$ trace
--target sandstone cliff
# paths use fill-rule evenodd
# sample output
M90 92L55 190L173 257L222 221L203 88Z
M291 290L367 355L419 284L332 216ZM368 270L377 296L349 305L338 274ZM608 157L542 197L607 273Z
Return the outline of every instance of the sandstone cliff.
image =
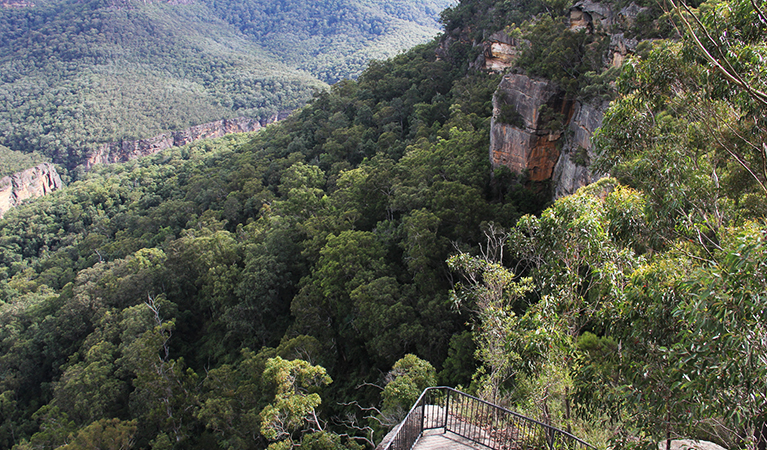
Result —
M553 82L543 79L534 79L520 73L509 73L501 80L493 99L493 112L490 141L490 160L494 166L506 166L513 172L526 174L528 180L536 182L551 180L554 199L574 193L579 188L597 180L602 174L593 173L589 166L595 157L591 142L594 131L601 125L607 102L593 99L591 103L570 99ZM609 45L602 58L604 68L619 67L630 53L635 51L638 44L637 38L628 37L628 30L633 29L638 16L646 10L633 3L615 12L609 3L581 0L569 10L569 28L574 31L584 30L588 33L599 33L609 37ZM495 33L482 44L483 52L473 65L477 68L492 71L503 71L513 66L521 44L503 33Z
M257 131L267 124L284 118L285 112L262 121L246 118L227 119L198 125L185 130L165 133L146 139L114 142L102 145L95 151L89 155L84 164L85 168L89 169L98 164L105 164L123 162L135 159L174 147L181 146L202 139L218 138L228 134L246 132Z
M566 137L563 141L559 159L552 176L554 183L554 199L572 194L580 188L597 180L605 175L593 171L591 164L595 157L591 142L591 138L595 130L601 125L604 113L608 105L604 103L597 106L576 102L572 119L569 123Z
M598 179L601 175L592 173L588 166L594 157L590 138L601 123L607 104L593 105L567 99L564 93L553 83L547 80L537 80L521 74L508 74L503 78L493 99L493 116L491 124L490 157L493 166L506 166L513 172L526 174L529 181L552 180L554 185L554 198L565 196Z
M171 5L181 5L192 4L195 0L108 0L107 4L112 8L121 9L128 9L134 7L135 5L157 3L165 3Z
M584 29L591 33L598 32L607 32L610 36L609 50L606 54L603 62L607 66L619 67L628 55L636 50L638 43L636 38L626 36L626 32L633 28L639 15L649 9L632 3L616 12L612 8L612 4L596 2L592 0L581 0L571 7L569 13L569 25L571 30L576 31Z
M524 48L525 42L511 36L505 32L501 31L490 35L489 38L481 43L482 51L471 67L482 70L499 73L511 68L518 57Z
M491 124L490 149L490 157L494 166L502 165L517 173L526 172L530 181L543 181L551 178L559 158L559 146L562 118L568 120L572 115L573 106L555 84L547 80L536 80L521 74L508 74L503 78L493 99L493 116Z
M24 200L36 198L50 193L63 187L63 183L58 173L53 165L49 163L42 163L30 169L0 179L0 219L6 211L18 205Z

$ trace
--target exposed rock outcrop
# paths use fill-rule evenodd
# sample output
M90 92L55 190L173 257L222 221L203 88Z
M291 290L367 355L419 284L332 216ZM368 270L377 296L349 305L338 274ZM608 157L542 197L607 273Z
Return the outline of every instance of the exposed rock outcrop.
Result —
M573 112L573 102L566 99L564 93L553 83L547 80L536 80L521 74L508 74L503 78L493 99L493 116L491 124L490 149L490 157L494 166L506 166L513 172L526 172L530 181L543 181L551 178L559 158L563 124L569 122Z
M105 164L123 162L152 154L170 148L184 145L198 140L222 137L226 134L257 131L267 124L284 119L290 113L282 112L262 121L245 118L227 119L199 125L180 131L161 134L151 138L132 141L121 141L102 145L88 157L84 165L87 170L98 164ZM46 195L63 187L63 183L53 164L43 163L29 169L0 179L0 219L8 209L19 205L22 201Z
M257 131L267 124L283 119L288 113L281 113L263 121L246 118L227 119L198 125L185 130L165 133L146 139L114 142L101 145L97 150L90 154L84 164L85 168L89 169L98 164L104 164L124 162L159 152L173 147L182 146L195 141L203 139L217 138L228 134L246 132Z
M605 62L605 64L613 67L620 67L623 63L629 54L634 53L638 44L638 40L634 38L626 38L623 32L611 35L608 54L608 58Z
M606 66L619 67L630 53L634 53L638 44L637 39L626 37L625 32L633 27L638 16L649 8L639 6L633 2L616 13L612 9L609 3L596 2L592 0L581 0L569 9L569 26L571 31L587 30L590 34L598 31L610 33L610 46L604 62Z
M49 163L42 163L30 169L0 179L0 218L2 218L3 214L10 209L19 205L22 201L39 197L50 193L63 187L63 183L60 176L56 170L54 165Z
M587 185L601 178L604 174L594 173L591 164L595 157L592 147L591 137L596 129L601 126L603 117L607 107L607 103L597 106L576 102L573 118L568 125L568 131L564 140L560 156L552 177L554 181L554 198L560 198L575 193L579 188Z
M516 60L522 52L524 42L509 35L508 33L501 31L493 34L486 40L480 44L482 47L482 51L475 62L471 66L477 69L500 73L513 66Z
M554 199L574 193L578 189L601 178L603 174L594 173L590 166L595 157L591 141L592 135L601 124L608 104L604 102L594 104L571 100L552 82L541 79L533 79L523 74L508 74L502 80L494 96L490 142L490 158L494 167L506 166L513 172L526 174L527 179L534 182L552 180ZM604 67L620 67L628 55L636 51L638 40L627 33L635 24L638 16L647 9L632 3L618 11L613 10L610 3L591 0L581 0L569 9L569 30L596 33L609 38L609 50L602 55ZM487 70L504 70L514 64L515 52L520 52L520 44L502 33L495 33L484 45L486 50L473 66ZM504 36L507 47L493 46L496 41L501 43Z
M598 2L591 0L581 0L571 7L569 11L570 29L576 31L583 29L588 29L591 33L595 30L609 30L614 23L614 13L609 3Z
M522 74L509 74L503 78L493 100L493 116L491 124L490 157L493 166L506 166L513 172L527 174L528 181L554 180L556 198L570 194L601 177L592 173L588 166L593 157L591 142L591 135L601 124L606 104L596 107L567 99L564 93L552 82L545 80L536 80Z
M708 441L684 439L685 440L672 440L670 446L671 450L726 450L725 448L717 444ZM658 444L658 450L667 450L667 441L660 441Z

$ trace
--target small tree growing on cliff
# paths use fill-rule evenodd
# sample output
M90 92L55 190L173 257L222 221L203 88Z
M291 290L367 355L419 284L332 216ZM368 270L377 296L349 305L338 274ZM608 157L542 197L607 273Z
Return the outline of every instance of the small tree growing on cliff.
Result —
M491 225L486 232L487 244L479 257L462 252L447 259L448 266L463 277L464 281L457 284L450 294L451 299L456 307L466 306L475 314L474 333L477 349L476 357L484 364L475 375L484 389L479 394L489 400L496 402L500 399L501 387L515 372L521 360L520 355L512 349L511 344L514 331L519 319L512 309L512 301L532 290L531 280L527 278L515 281L513 272L502 266L503 246L509 234Z

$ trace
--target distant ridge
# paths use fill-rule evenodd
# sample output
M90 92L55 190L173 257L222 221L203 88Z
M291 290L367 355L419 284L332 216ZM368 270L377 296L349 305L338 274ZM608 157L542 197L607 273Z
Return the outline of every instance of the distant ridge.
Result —
M104 143L135 140L226 118L251 117L264 121L281 111L300 108L316 93L337 80L356 76L371 59L382 59L430 39L439 32L437 16L448 0L371 0L357 3L344 0L307 2L263 0L221 3L210 0L106 0L85 2L80 0L0 0L0 103L0 145L26 153L37 152L71 170L80 165Z
M153 154L170 148L182 146L203 139L212 139L235 133L241 133L258 131L265 126L283 119L288 116L288 112L283 112L265 120L259 120L243 117L232 119L225 119L198 125L179 131L164 133L147 139L117 141L102 145L84 161L85 168L89 169L98 164L108 164L128 161Z

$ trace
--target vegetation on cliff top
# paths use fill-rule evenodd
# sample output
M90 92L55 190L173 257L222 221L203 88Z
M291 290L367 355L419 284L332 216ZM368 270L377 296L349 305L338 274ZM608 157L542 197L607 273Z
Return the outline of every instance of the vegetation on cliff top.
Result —
M5 147L0 145L0 178L19 172L32 167L38 164L46 161L46 159L41 155L34 153L25 153L13 151Z

